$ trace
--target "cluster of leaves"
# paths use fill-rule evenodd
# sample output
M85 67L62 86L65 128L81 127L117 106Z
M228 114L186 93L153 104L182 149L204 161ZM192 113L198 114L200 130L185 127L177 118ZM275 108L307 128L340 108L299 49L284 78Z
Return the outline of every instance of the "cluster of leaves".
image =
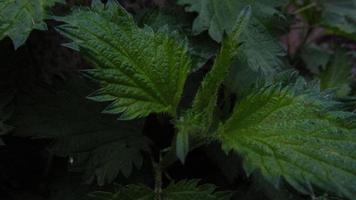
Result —
M190 20L181 22L168 12L149 13L140 17L131 15L115 0L102 1L93 0L90 6L75 8L66 16L50 16L46 10L59 1L0 0L0 40L8 36L12 39L15 49L24 43L32 29L43 29L47 26L43 20L50 18L61 23L55 30L71 42L63 45L84 56L93 68L87 69L82 73L97 82L100 87L86 98L99 103L88 102L84 97L96 86L80 76L67 77L66 81L55 86L55 92L42 88L28 94L16 95L16 112L11 121L15 128L13 135L50 139L53 143L50 150L56 155L69 158L70 169L82 171L88 183L95 181L101 186L109 184L121 176L128 178L148 160L148 167L153 169L154 189L144 185L133 184L117 188L115 192L96 192L89 195L95 199L171 199L201 199L231 200L232 192L216 192L216 187L209 184L199 185L197 180L172 182L164 189L165 179L171 179L166 170L178 160L184 164L191 151L214 142L221 144L221 149L228 155L240 155L243 159L243 168L248 177L257 172L267 181L278 188L288 185L303 194L314 198L323 191L339 197L351 199L356 195L356 129L352 80L352 56L349 48L328 41L327 37L340 37L351 43L356 39L356 1L272 0L179 0L172 3L179 8L184 7ZM151 116L168 120L174 127L169 148L162 148L154 138L143 135L145 120ZM302 38L296 39L295 43L300 43L297 54L291 56L277 37L285 34L289 38L294 31L290 21L300 17L305 25L302 29ZM12 130L5 123L9 118L7 107L14 95L2 95L0 99L0 135ZM204 71L204 75L192 97L186 91L191 89L190 76ZM316 41L310 39L315 29L321 29L326 36ZM101 105L110 102L102 112L110 115L100 115ZM188 107L181 104L188 95ZM209 48L206 43L212 44Z

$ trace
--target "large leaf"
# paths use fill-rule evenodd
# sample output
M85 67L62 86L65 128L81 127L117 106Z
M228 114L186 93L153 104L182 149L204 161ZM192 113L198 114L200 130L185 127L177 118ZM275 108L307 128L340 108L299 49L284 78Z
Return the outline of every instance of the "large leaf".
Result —
M116 199L125 200L151 200L155 199L174 200L227 200L231 198L231 193L227 192L215 192L216 188L214 185L207 184L199 185L197 180L190 180L186 181L181 181L176 183L172 183L165 189L163 189L162 193L158 194L151 189L143 185L129 185L120 189L117 193L101 192L96 192L91 194L93 199L102 200L112 200ZM160 199L156 197L160 195Z
M268 19L279 12L274 8L277 6L283 5L284 1L277 1L273 0L267 1L253 1L245 0L241 1L231 0L179 0L178 3L182 5L188 5L187 11L192 12L196 12L200 15L195 19L193 26L193 32L198 34L206 30L208 30L211 37L216 41L221 42L225 33L229 33L233 30L235 22L239 14L246 5L252 5L254 18L248 27L244 32L242 37L239 41L243 43L243 48L240 49L240 59L246 60L249 67L257 71L261 71L267 74L274 71L280 67L281 63L278 57L284 55L284 52L279 43L268 31L263 24L263 21Z
M129 14L115 1L111 0L105 5L96 0L90 9L83 8L74 10L72 14L65 17L60 17L57 19L66 23L57 29L75 43L70 46L78 45L80 49L92 62L97 68L93 70L89 70L89 74L95 79L101 81L102 88L89 98L98 101L112 101L114 102L105 109L105 113L120 114L120 119L131 119L146 116L151 113L166 113L175 116L177 106L180 100L186 78L190 69L190 61L186 53L186 48L167 36L161 33L154 33L150 28L142 29L138 28Z
M318 96L310 93L300 94L292 92L291 88L270 87L261 89L238 103L230 119L219 127L218 136L226 151L232 150L238 152L244 156L244 167L248 174L257 169L270 181L278 184L281 176L289 183L301 192L311 193L311 185L348 197L352 199L356 194L356 139L354 119L354 114L346 112L339 111L338 104L322 96Z
M43 20L47 18L47 13L46 9L51 7L57 2L65 2L62 0L0 0L0 41L7 36L11 38L13 42L16 49L23 44L26 40L30 33L33 29L44 30L47 28L46 24Z
M227 36L224 41L221 49L215 61L211 71L205 77L194 99L192 107L181 117L177 124L179 131L177 137L177 155L183 162L187 153L188 153L189 147L188 138L189 140L189 134L202 135L206 136L206 135L214 121L214 110L216 106L219 88L224 80L227 73L237 52L239 45L239 40L241 35L248 25L251 17L251 7L246 7L241 13L234 26L234 31Z
M133 121L131 122L118 122L114 116L107 116L99 113L102 107L85 99L85 94L93 88L78 76L73 79L69 79L65 82L62 81L52 87L57 88L55 92L39 87L28 95L24 95L18 96L18 104L16 107L16 113L12 121L15 127L15 135L25 137L44 138L53 139L54 143L50 151L60 156L69 157L71 169L85 172L85 179L89 182L96 180L99 185L103 185L111 182L120 174L128 177L135 167L140 168L143 161L141 151L149 151L148 139L141 135L142 123Z

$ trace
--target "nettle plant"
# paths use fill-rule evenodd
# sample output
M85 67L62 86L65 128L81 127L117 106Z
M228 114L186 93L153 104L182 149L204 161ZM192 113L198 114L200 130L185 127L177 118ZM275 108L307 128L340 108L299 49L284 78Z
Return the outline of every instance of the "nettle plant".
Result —
M76 122L76 126L69 129L51 133L37 129L33 135L56 139L52 149L57 155L69 156L74 164L81 162L85 163L84 171L90 180L96 180L100 186L113 182L119 174L129 177L134 167L140 168L147 157L151 161L154 174L154 187L136 184L120 187L114 192L95 192L90 195L98 199L146 199L169 200L230 199L234 192L217 190L212 184L199 184L198 179L165 183L170 179L165 170L178 160L183 165L190 152L204 145L218 143L226 154L237 154L243 157L243 168L247 176L257 172L270 183L277 187L285 182L300 193L315 196L315 189L353 200L356 194L356 155L355 114L347 110L346 105L337 99L349 95L350 59L342 49L333 54L312 45L301 53L307 65L321 65L322 69L315 67L317 80L301 76L284 63L285 52L278 41L268 29L266 24L287 20L277 8L286 5L287 1L211 0L178 0L177 4L186 6L187 11L197 13L191 32L195 35L207 32L219 47L211 66L201 82L189 106L183 106L182 102L190 88L188 77L200 70L203 64L194 57L198 47L186 37L181 37L178 30L171 30L176 26L159 26L160 22L140 27L135 20L117 1L109 0L105 3L93 0L90 7L76 8L66 16L47 16L45 9L56 1L34 1L6 0L0 2L1 39L8 36L13 40L16 48L22 44L32 29L41 29L45 26L43 19L50 18L62 23L55 29L72 42L64 45L80 53L95 67L82 72L100 84L100 88L87 98L99 102L110 102L103 112L118 116L119 122L110 123L103 118L98 118L97 109L89 109L85 100L73 100L78 90L72 89L61 98L46 97L50 107L57 107L61 112L68 111L64 118ZM330 0L325 2L295 1L300 7L296 12L304 15L306 19L319 18L311 22L327 28L331 33L351 38L355 38L355 1L338 2ZM174 126L170 147L157 150L157 144L141 134L142 120L153 114L160 119L166 119ZM105 130L76 135L72 129ZM34 120L26 123L15 123L15 127L34 127ZM324 10L311 10L321 3ZM41 110L41 106L26 109ZM8 15L14 16L12 21L7 20ZM58 106L63 99L67 105ZM48 127L56 127L55 122ZM79 120L77 113L81 113Z

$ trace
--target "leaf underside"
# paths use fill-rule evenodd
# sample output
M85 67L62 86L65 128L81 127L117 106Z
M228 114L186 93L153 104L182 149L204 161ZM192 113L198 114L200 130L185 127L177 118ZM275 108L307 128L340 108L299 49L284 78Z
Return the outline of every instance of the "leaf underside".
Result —
M167 113L172 116L175 116L177 106L180 100L186 78L190 69L190 61L186 53L186 48L172 39L162 33L155 33L149 28L141 29L137 27L132 17L115 1L110 0L106 5L99 3L93 4L89 10L85 8L74 10L72 14L64 17L58 17L58 20L65 22L66 24L58 27L59 32L71 39L74 43L67 45L75 48L79 47L83 54L94 64L96 68L87 72L102 84L102 88L90 96L90 99L98 101L109 101L113 102L103 112L114 114L120 114L120 119L130 119L144 117L151 113Z
M220 126L218 133L224 149L228 151L232 150L244 155L244 167L248 174L258 169L269 180L278 185L281 176L289 183L301 192L312 194L312 185L325 189L350 198L354 197L356 193L356 137L354 128L349 123L355 116L351 113L338 111L336 102L309 94L294 94L289 88L270 87L262 89L238 103L230 119Z

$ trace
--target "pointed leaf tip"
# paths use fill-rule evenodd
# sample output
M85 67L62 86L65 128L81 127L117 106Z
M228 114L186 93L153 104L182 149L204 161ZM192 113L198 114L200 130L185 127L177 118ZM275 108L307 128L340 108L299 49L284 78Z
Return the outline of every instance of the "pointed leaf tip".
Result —
M184 165L186 157L189 151L189 134L185 131L181 132L180 131L177 135L176 146L176 152L177 156Z

